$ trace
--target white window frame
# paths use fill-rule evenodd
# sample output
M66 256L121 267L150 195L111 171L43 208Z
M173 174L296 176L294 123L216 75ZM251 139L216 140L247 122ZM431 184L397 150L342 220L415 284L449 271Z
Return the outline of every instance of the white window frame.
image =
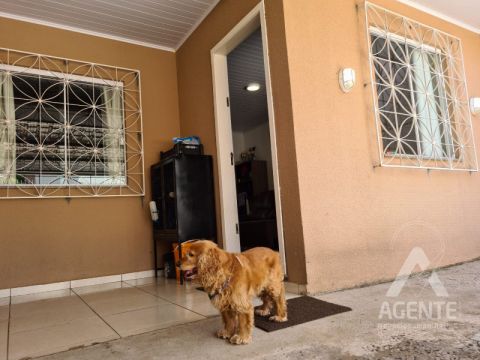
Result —
M124 68L108 65L21 51L12 49L0 48L0 70L4 72L44 76L51 79L58 79L59 83L73 81L93 85L119 88L122 95L121 112L123 143L122 155L123 161L119 178L102 184L102 180L110 179L112 177L99 175L88 182L82 182L82 174L77 175L78 183L66 183L38 184L33 182L29 183L0 183L0 199L54 198L111 197L145 196L145 179L142 112L141 75L139 70ZM62 179L61 172L57 178ZM80 71L87 75L79 75ZM68 103L64 100L64 107Z
M373 35L379 37L383 38L386 40L391 39L400 44L406 44L416 49L424 50L426 52L441 55L441 51L433 46L426 45L410 39L402 37L393 33L384 31L372 26L369 29L369 36ZM453 154L450 156L445 156L425 155L423 152L422 145L421 136L418 124L415 124L415 132L417 149L418 155L406 154L391 154L387 153L386 156L400 158L398 157L415 158L420 157L427 160L460 160L455 157L455 150L447 150ZM410 95L412 101L415 105L417 101L411 74L409 76L409 82L411 90ZM448 123L449 130L448 135L451 142L453 137L451 128L452 124L449 120ZM445 80L443 76L441 77L442 85L442 92L446 92ZM418 110L414 107L413 109L415 113L414 117L418 119ZM445 144L450 147L454 147L453 142ZM383 139L379 139L382 142L381 146L384 146ZM444 110L448 113L448 105Z
M83 76L72 74L64 74L56 72L9 65L0 64L0 70L8 71L12 73L17 73L42 76L46 78L56 77L61 80L68 81L76 81L96 85L106 85L112 87L118 87L123 89L123 82L108 80L104 80L96 78ZM83 183L80 181L76 184L73 185L68 183L35 183L43 187L60 188L67 188L72 186L77 187L89 187L93 186L104 187L125 187L126 185L127 174L126 159L126 150L124 147L123 154L123 167L125 182L114 184L102 182L98 183ZM123 113L123 102L122 104L122 129L125 129L125 119ZM67 103L64 97L63 108L64 114L67 114ZM32 184L17 184L14 186L21 187L32 187ZM105 180L109 178L108 176L95 176L95 179L101 180L101 179ZM65 144L65 162L67 158L68 147ZM4 184L0 184L0 187L7 187L10 185ZM64 118L64 123L66 126L67 117L66 115ZM61 179L60 175L52 175L53 178L57 177ZM123 143L125 143L125 134L123 134ZM40 175L43 177L47 177L49 175ZM67 131L65 127L65 136L67 136L66 131ZM81 179L82 175L78 178ZM64 174L66 174L66 168Z
M30 68L19 66L3 64L0 64L0 70L20 73L24 74L37 75L48 77L56 77L59 79L77 81L84 82L97 85L108 85L113 87L117 86L123 88L123 82L119 81L114 81L106 79L105 80L92 77L83 76L74 74L65 74L54 71L50 71L46 70Z
M369 59L370 83L373 101L373 110L375 118L379 156L379 163L373 166L413 168L464 171L478 171L478 164L473 130L471 120L471 115L468 109L468 93L463 58L462 42L459 38L421 23L372 3L366 1L364 9L366 41L368 47L367 52ZM414 123L415 131L416 154L411 154L399 147L392 153L387 154L390 150L384 146L383 137L382 111L379 107L377 91L377 80L375 71L375 55L372 46L372 36L381 37L419 50L423 56L426 52L437 53L442 57L440 63L443 72L442 76L431 71L437 81L441 79L440 87L443 94L437 97L447 101L446 106L436 102L435 107L436 115L440 114L439 108L446 111L436 127L430 133L430 141L426 141L419 137L416 117L419 111L416 103L408 104L414 110L405 115L415 113ZM443 153L439 154L436 148L439 144L435 140L436 134L440 134ZM410 95L415 100L415 87L411 85ZM448 129L441 128L448 121ZM431 145L430 156L426 150ZM409 74L409 81L413 80L413 75ZM454 87L455 93L447 92ZM428 98L424 106L429 106ZM401 137L401 142L409 140ZM429 124L434 123L430 117ZM426 38L427 32L431 38ZM445 69L444 58L447 62ZM433 43L428 39L434 39Z

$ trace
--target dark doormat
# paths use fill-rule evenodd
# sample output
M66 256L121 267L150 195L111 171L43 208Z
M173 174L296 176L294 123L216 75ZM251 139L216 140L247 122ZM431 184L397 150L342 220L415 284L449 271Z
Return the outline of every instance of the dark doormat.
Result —
M263 317L255 314L255 326L267 332L271 332L322 318L341 313L351 311L351 308L327 302L308 296L303 296L287 300L288 321L284 322L273 322L268 319L269 316Z

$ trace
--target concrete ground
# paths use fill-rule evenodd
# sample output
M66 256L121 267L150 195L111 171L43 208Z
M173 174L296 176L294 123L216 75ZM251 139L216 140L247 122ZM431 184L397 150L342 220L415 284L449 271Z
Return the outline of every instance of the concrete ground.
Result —
M399 295L393 298L386 296L390 283L320 295L320 299L351 307L353 311L325 318L271 333L266 333L259 329L254 329L253 342L249 345L234 346L215 337L214 332L220 327L220 317L215 317L188 324L134 336L44 357L43 360L86 360L133 359L137 360L158 359L348 359L480 359L480 261L478 261L436 271L449 296L437 296L427 280L431 274L425 274L410 278Z

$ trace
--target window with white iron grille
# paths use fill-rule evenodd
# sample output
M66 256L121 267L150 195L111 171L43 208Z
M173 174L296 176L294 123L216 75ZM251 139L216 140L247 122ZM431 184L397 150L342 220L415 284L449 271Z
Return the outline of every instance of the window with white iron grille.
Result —
M367 2L366 7L366 19L376 121L381 165L387 166L477 171L477 161L470 115L463 63L461 41L457 38Z
M143 154L139 75L137 71L4 49L0 49L0 197L9 198L38 197L66 197L143 195Z

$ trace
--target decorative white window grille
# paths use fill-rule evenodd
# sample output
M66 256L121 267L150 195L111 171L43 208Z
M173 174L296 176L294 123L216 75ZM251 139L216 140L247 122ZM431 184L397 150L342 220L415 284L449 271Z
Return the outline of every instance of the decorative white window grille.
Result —
M461 43L460 39L375 5L366 2L366 20L373 96L381 166L477 171L478 168L466 86Z
M144 196L144 176L140 76L139 71L5 49L0 49L0 198L123 196Z

